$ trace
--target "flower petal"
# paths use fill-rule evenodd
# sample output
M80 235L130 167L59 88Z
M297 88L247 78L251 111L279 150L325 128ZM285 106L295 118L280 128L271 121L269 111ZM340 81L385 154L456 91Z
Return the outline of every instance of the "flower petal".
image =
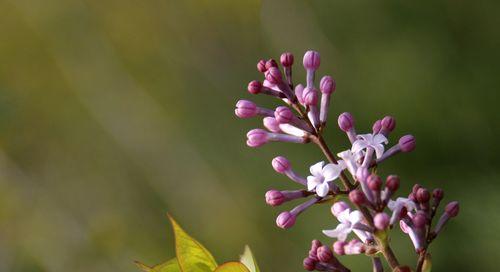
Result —
M322 174L325 179L325 181L331 181L339 177L340 174L342 170L343 169L341 165L340 165L329 163L322 169Z
M353 210L349 215L349 222L351 222L351 224L354 224L362 221L364 217L363 216L361 212L357 210Z
M308 191L314 190L318 184L322 183L321 182L317 177L313 176L308 176L307 179L307 185Z
M356 153L364 149L368 146L368 142L365 140L356 140L353 144L351 150L354 153Z
M324 230L322 231L325 235L333 238L337 238L341 241L340 237L343 236L344 236L344 241L349 231L350 233L350 229L349 226L346 225L341 223L342 224L338 224L336 228L333 230Z
M371 147L375 148L374 149L376 153L376 157L379 158L383 155L384 151L384 146L381 144L377 144Z
M386 144L388 143L388 139L382 134L376 134L373 139L373 143L376 144Z
M316 186L316 194L321 197L323 197L327 195L330 189L330 188L327 182L324 182Z
M349 220L350 210L349 208L345 210L338 214L337 218L341 223L346 223L350 222Z
M324 163L324 161L321 161L311 166L310 169L311 174L317 177L320 176L322 176L322 171Z

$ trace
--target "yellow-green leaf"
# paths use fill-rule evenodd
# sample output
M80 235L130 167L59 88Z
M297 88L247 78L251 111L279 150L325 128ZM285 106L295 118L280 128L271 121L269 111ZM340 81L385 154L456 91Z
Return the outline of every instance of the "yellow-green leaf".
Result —
M176 258L174 258L164 263L150 267L138 261L134 262L138 265L139 268L145 272L181 272L178 262Z
M427 253L422 267L422 272L431 272L432 265L432 261L431 256L429 253Z
M260 272L260 269L259 269L256 261L249 246L245 246L245 247L243 255L240 256L240 262L246 266L250 272Z
M214 272L250 272L247 268L246 266L239 262L229 262L225 263L215 269Z
M188 235L170 215L167 215L172 225L174 233L175 239L175 248L178 262L181 272L212 272L218 266L214 258L211 254L206 248L193 238Z

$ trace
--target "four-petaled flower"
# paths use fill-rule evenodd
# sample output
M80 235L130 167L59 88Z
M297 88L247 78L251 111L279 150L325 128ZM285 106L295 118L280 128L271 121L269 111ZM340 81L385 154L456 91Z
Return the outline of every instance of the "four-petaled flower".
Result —
M384 144L387 144L388 142L387 138L384 135L380 134L361 134L363 135L358 135L358 138L353 144L351 151L355 154L369 147L374 149L376 154L376 158L380 158L384 152Z
M322 161L315 164L310 167L310 171L312 175L307 177L307 187L309 191L316 190L316 194L321 197L323 197L327 195L330 189L329 182L333 181L339 177L341 173L346 167L344 161L340 160L337 165L332 163L326 164L323 168L324 162Z
M362 152L354 153L350 150L348 149L337 154L345 163L346 166L349 172L354 176L355 176L358 168L358 163L357 161L363 156Z
M362 222L363 218L362 213L357 210L351 211L350 209L346 209L337 216L337 218L340 222L335 229L331 230L323 230L323 233L327 236L334 238L336 238L340 241L346 241L348 234L354 231L353 226L357 223Z

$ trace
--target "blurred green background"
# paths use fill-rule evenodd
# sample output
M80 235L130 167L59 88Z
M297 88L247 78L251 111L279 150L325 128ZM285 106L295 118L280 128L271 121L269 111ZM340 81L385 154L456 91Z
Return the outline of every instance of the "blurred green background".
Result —
M264 271L302 271L301 263L314 237L330 243L320 232L337 224L325 204L302 215L294 228L285 232L274 226L275 215L297 203L277 208L266 207L263 196L268 188L286 189L298 187L272 170L270 160L278 154L287 156L298 171L306 175L309 165L324 158L312 145L271 144L256 150L245 146L245 131L260 125L260 120L239 120L232 114L236 100L251 97L246 91L247 82L261 77L254 67L259 58L279 57L280 52L293 51L299 64L305 50L312 48L322 52L321 74L332 74L337 80L327 139L337 152L348 147L346 139L335 126L336 116L345 110L354 113L360 131L369 129L373 121L391 113L399 122L392 140L411 132L418 140L416 151L389 161L380 170L383 175L397 173L403 181L402 196L415 182L446 189L446 200L460 200L461 214L432 245L435 271L498 271L500 245L499 124L500 18L498 1L407 1L271 0L267 1L225 0L44 0L0 0L0 271L137 271L133 259L155 264L174 256L172 235L166 217L167 210L221 262L236 259L247 243L252 247ZM409 239L395 232L394 246L402 262L413 264L415 259ZM369 271L368 258L348 257L342 259L356 271ZM251 99L270 107L275 102L260 96ZM305 81L300 64L295 69L295 81Z

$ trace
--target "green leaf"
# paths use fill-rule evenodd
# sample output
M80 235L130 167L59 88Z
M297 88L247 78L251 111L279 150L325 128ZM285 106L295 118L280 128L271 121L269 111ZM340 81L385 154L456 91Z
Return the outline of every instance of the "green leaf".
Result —
M181 272L178 262L176 258L174 258L164 263L150 267L138 261L135 262L138 266L141 269L145 272Z
M432 265L432 261L431 256L429 253L427 253L422 267L422 272L431 272Z
M251 272L260 272L260 270L249 246L245 246L245 247L243 255L240 256L240 262L244 264L248 269Z
M215 269L214 272L250 272L247 268L246 266L239 262L229 262L225 263Z
M188 235L169 214L168 216L170 221L174 232L175 240L175 246L178 263L181 271L184 272L212 272L217 266L215 259L207 249L197 241Z

